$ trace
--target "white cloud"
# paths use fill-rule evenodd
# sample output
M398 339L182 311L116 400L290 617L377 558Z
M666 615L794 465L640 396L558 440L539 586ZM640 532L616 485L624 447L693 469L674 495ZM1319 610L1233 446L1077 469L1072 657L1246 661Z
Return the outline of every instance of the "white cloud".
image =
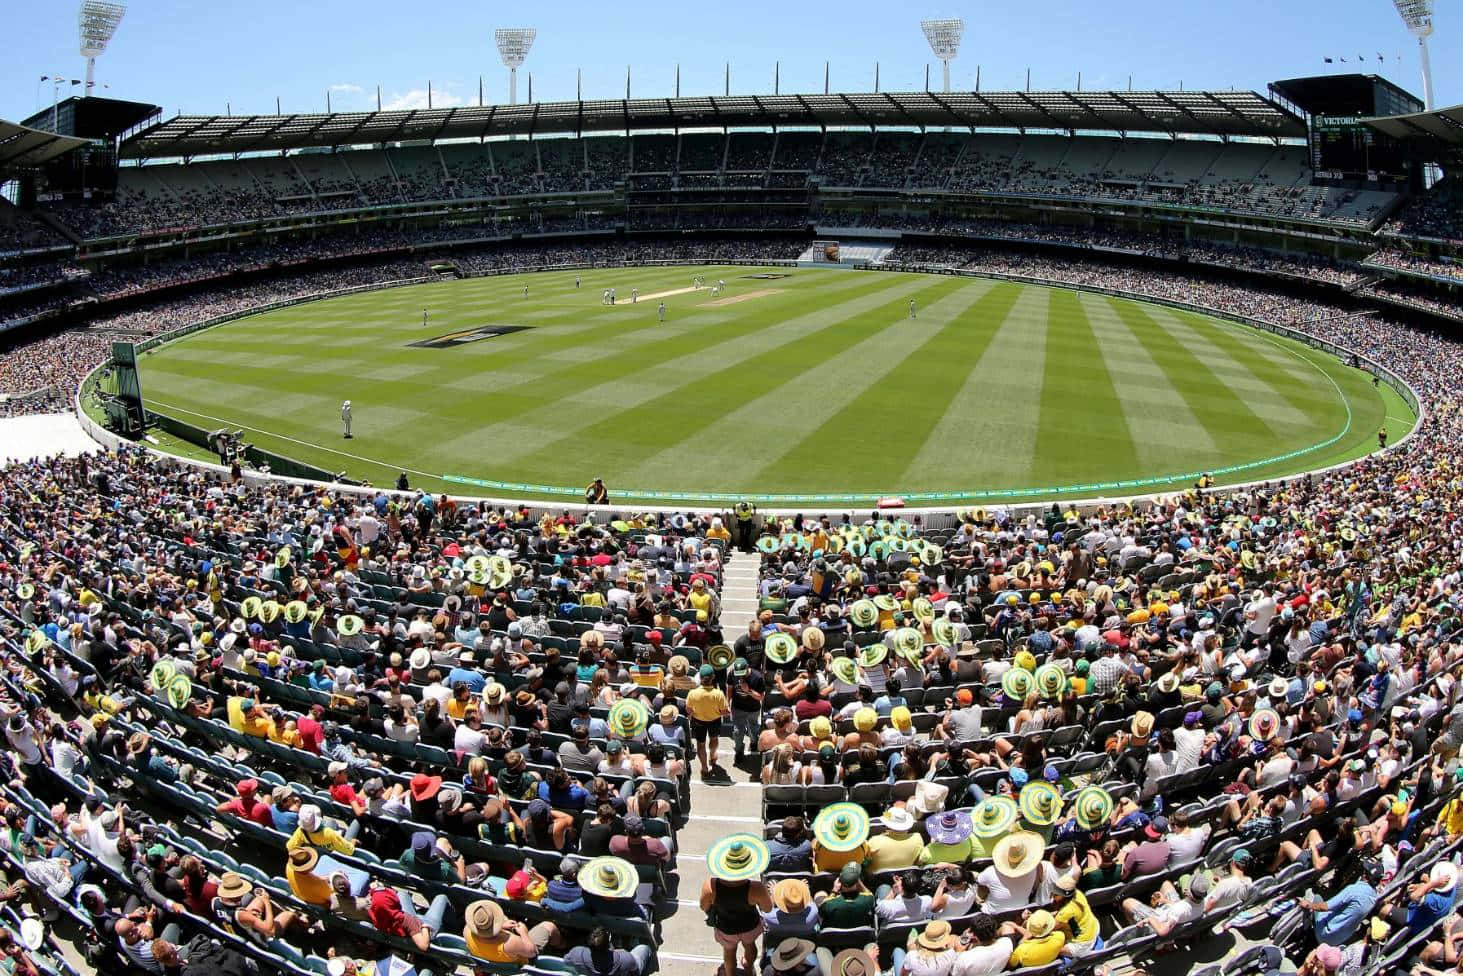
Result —
M329 90L333 93L356 94L360 94L365 91L361 86L347 83L329 85Z
M428 92L426 88L408 90L404 93L393 93L383 101L382 108L387 111L397 111L417 109L424 109L428 107ZM450 91L446 87L440 88L433 86L431 100L431 108L449 108L465 104L463 97Z

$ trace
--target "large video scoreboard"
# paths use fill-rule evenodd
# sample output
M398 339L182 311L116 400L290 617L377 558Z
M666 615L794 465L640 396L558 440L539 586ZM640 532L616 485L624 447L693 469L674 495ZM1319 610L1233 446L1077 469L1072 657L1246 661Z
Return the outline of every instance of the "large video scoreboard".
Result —
M1402 143L1363 124L1361 119L1422 111L1423 105L1415 96L1378 75L1349 74L1312 77L1271 83L1271 94L1297 108L1308 118L1310 158L1316 182L1354 186L1390 187L1411 182L1417 169Z

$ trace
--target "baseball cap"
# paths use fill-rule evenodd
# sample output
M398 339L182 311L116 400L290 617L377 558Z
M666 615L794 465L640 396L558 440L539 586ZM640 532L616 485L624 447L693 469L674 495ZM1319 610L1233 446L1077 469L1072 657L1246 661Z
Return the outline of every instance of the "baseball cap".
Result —
M732 670L735 675L746 675L750 669L748 661L744 658L739 657L735 659L732 666Z
M715 678L715 669L709 664L703 664L698 672L701 679L711 678Z
M839 874L839 883L847 887L852 887L858 885L861 879L861 870L860 865L856 862L851 862L844 865Z

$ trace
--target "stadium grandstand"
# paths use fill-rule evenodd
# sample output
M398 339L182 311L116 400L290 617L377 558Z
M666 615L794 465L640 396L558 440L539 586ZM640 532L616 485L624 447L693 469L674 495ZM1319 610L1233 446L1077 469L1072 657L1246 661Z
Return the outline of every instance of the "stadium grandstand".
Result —
M70 97L0 131L0 820L0 970L37 974L760 976L1357 976L1458 971L1463 891L1463 243L1463 107L1435 109L1376 74L1276 80L1266 91L922 91L633 98L310 114L168 115L152 101Z

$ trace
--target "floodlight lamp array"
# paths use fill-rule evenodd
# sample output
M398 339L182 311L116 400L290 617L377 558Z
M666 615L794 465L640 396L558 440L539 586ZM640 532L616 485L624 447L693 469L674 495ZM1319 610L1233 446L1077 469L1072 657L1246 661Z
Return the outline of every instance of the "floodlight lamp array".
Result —
M84 0L80 7L78 19L80 42L80 52L83 57L93 58L103 53L118 27L126 11L126 4L109 2L102 0Z
M1394 0L1394 4L1398 12L1408 29L1414 36L1423 37L1430 35L1433 31L1433 5L1432 0Z
M500 28L495 31L496 45L504 65L514 70L522 65L536 37L536 28Z
M921 22L921 28L935 56L944 62L955 59L963 35L964 21L958 18L950 19L930 19Z

